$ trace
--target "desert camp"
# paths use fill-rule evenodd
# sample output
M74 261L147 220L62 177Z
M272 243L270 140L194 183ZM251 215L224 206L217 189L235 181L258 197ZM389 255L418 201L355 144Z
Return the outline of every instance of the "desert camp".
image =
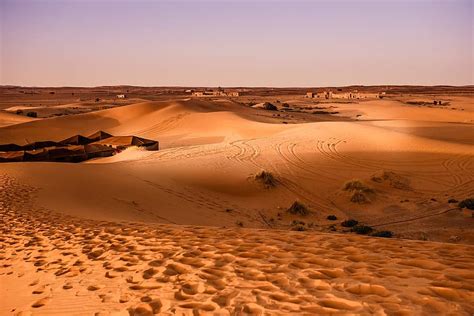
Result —
M23 145L11 144L0 145L0 162L37 161L72 162L80 162L94 158L111 156L127 148L136 147L148 150L155 151L159 149L159 142L134 136L113 136L102 131L98 131L88 137L77 135L72 136L58 142L50 141L40 141Z

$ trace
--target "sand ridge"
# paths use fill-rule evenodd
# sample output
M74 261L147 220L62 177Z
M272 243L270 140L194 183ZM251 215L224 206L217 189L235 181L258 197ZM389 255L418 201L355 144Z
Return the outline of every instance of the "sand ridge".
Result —
M51 313L106 315L113 311L125 315L130 311L137 314L199 314L211 313L219 315L240 314L404 314L429 314L468 315L473 313L474 289L471 285L474 254L473 246L312 233L156 224L125 222L120 223L79 219L49 210L35 209L34 202L36 189L22 184L10 177L2 175L1 205L2 219L2 238L0 278L1 314L24 314L30 311L39 315ZM23 284L12 291L7 290L10 283Z

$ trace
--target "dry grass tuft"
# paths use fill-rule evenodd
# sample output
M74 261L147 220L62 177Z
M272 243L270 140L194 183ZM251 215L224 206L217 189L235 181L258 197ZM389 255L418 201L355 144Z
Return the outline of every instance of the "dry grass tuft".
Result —
M304 216L309 215L310 211L308 209L305 205L297 201L295 201L287 211L288 212L291 214L295 215L299 215Z
M256 180L261 183L266 187L264 188L271 188L276 186L277 185L277 181L276 179L271 172L266 171L262 171L256 175L255 176L255 180Z

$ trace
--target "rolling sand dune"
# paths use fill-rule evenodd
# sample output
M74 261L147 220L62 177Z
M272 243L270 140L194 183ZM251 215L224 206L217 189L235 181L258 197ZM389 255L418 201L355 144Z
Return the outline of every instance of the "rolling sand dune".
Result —
M36 119L29 117L25 116L21 116L2 111L0 111L0 127L4 127L6 126L18 124L33 121Z
M469 315L474 312L473 273L474 248L470 246L325 234L190 226L133 224L92 220L81 220L46 210L36 210L34 201L35 189L20 184L13 178L2 176L2 183L0 211L2 220L1 227L0 281L1 313L22 315L37 314L99 315L206 314L226 315L238 313L256 315L269 314L424 314Z
M296 200L303 202L313 211L305 221L312 224L315 229L326 231L330 224L324 219L330 214L346 217L355 217L369 224L391 229L393 221L400 236L413 238L428 235L430 239L442 241L454 236L466 242L473 241L468 229L470 224L459 210L454 209L446 202L451 198L461 200L474 194L474 162L469 139L461 137L459 142L449 142L445 140L473 130L472 125L450 124L451 133L433 133L435 126L433 122L394 120L350 122L320 122L301 124L269 124L252 120L235 110L236 106L229 102L216 104L212 102L188 100L172 102L148 102L87 114L37 121L4 128L1 134L4 142L13 142L18 138L59 140L72 132L88 134L97 129L104 129L116 135L135 135L160 140L160 152L147 152L131 149L112 157L90 161L85 164L27 163L1 165L4 171L19 178L23 182L42 189L38 198L40 205L86 218L151 221L197 225L234 225L238 220L248 227L288 227L291 217L270 225L267 220L275 220ZM370 197L370 203L352 203L347 193L341 190L343 184L352 179L360 179L376 189L376 194ZM409 182L411 188L402 190L371 181L372 176L385 171L393 173ZM266 190L253 180L253 176L261 170L271 171L280 182L275 189ZM417 126L428 126L434 135L421 135L410 131ZM417 224L400 227L397 222L409 222L413 220ZM193 212L183 211L183 207Z
M111 157L96 159L77 164L42 162L4 163L0 165L2 228L0 279L1 314L104 314L116 310L118 315L179 314L390 314L436 314L469 315L473 313L473 253L472 214L447 201L465 199L474 196L474 167L472 107L466 100L453 101L454 110L423 107L410 107L395 99L335 105L340 113L359 117L318 121L320 116L299 113L300 117L308 116L306 123L288 122L283 112L259 110L230 101L180 99L172 101L145 102L84 114L37 120L0 128L0 143L23 143L40 140L60 140L77 133L88 135L100 129L115 135L134 135L160 141L160 151L154 152L131 148ZM393 240L349 235L351 229L341 226L341 220L354 218L378 231L389 230L398 238L419 239L424 241ZM266 187L254 177L263 170L273 174L275 187ZM286 211L296 201L305 205L310 213L297 215ZM345 189L346 183L354 179L365 188L355 192ZM337 221L328 220L328 215L336 215Z

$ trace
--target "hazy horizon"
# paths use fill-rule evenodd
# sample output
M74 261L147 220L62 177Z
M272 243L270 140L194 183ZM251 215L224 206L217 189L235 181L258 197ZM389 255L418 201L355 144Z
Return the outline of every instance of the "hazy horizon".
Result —
M154 87L162 86L257 87L309 87L363 85L447 85L461 86L473 84L473 2L468 0L440 1L298 1L242 1L175 1L22 1L0 0L0 85L12 85L46 87L84 87L126 85Z

